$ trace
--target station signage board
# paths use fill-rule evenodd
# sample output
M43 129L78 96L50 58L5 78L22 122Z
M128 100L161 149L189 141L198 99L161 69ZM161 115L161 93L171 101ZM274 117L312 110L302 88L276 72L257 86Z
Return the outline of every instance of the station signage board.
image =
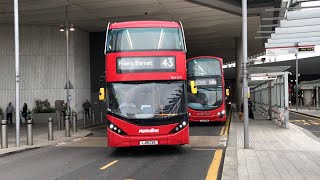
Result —
M145 72L175 72L176 70L176 61L175 57L171 56L161 56L157 57L118 57L116 61L116 67L117 73L126 73Z
M313 45L309 45L311 46L292 47L284 47L274 48L270 48L266 49L266 55L273 56L280 55L302 53L311 53L315 52L315 46Z
M308 53L313 52L315 51L314 48L316 47L312 46L308 46L310 47L299 47L298 49L298 53L305 52L310 52Z
M253 81L264 81L273 80L277 79L277 76L252 76L251 79Z
M295 54L297 51L295 47L285 47L281 48L276 48L266 49L266 55L273 56L278 55L291 54Z

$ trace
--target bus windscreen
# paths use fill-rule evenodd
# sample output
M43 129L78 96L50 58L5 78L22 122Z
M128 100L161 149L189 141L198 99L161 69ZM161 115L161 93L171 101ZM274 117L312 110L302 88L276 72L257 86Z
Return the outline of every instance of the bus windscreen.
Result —
M109 31L107 41L107 49L106 47L107 52L130 51L143 51L150 50L154 51L173 50L183 50L184 46L182 34L181 30L177 28L129 28L127 29L113 29Z
M109 100L109 110L117 115L127 119L161 119L180 115L184 114L188 111L185 106L184 85L183 81L168 81L164 82L146 82L124 83L112 83L108 84Z
M187 68L188 72L189 75L190 73L197 77L200 76L208 76L217 75L221 75L221 66L219 61L215 59L209 58L199 58L201 59L196 59L188 62Z

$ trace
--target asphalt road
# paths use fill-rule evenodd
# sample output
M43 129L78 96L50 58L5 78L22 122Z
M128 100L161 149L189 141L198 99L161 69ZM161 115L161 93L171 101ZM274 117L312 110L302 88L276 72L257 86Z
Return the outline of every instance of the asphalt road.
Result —
M290 112L289 117L290 118L290 122L303 128L309 131L315 135L316 136L320 138L320 119L315 118L308 116L302 115L295 113Z
M224 127L220 125L214 125L193 124L190 128L190 136L191 144L183 146L159 146L145 147L123 148L106 148L106 138L105 127L99 127L93 130L93 135L85 138L77 139L71 142L62 143L58 145L19 153L0 158L0 179L17 179L32 180L57 179L80 180L84 179L127 180L193 180L204 180L209 174L218 170L219 166L213 165L214 154L217 152L221 153L223 147L218 147L221 129Z

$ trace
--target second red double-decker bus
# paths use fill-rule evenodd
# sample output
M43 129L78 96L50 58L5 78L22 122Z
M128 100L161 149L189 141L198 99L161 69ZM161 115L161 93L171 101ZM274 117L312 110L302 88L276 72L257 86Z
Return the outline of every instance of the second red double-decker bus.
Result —
M224 83L224 75L222 65L222 59L217 57L204 56L202 57L197 57L189 59L187 61L188 81L195 81L196 91L192 92L192 90L189 85L188 92L188 104L189 122L226 122L225 94Z
M129 22L113 23L108 25L105 51L106 57L107 107L108 111L107 120L108 124L107 131L109 147L142 146L140 145L177 145L189 143L189 131L187 109L186 84L186 47L182 23L161 21L133 21Z

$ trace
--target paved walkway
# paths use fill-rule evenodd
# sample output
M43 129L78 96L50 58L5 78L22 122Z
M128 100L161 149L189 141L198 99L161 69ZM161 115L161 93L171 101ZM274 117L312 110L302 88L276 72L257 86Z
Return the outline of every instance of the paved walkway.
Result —
M311 116L320 118L320 110L310 109L312 110L304 109L300 109L296 110L295 108L290 108L292 109L288 109L292 112L294 112L306 115L310 115Z
M4 149L0 149L0 157L6 154L15 152L19 151L23 151L29 149L41 147L51 145L53 145L67 141L69 141L89 135L92 132L90 131L82 128L84 127L83 120L79 120L78 123L78 132L74 133L73 134L72 123L70 127L71 127L70 131L71 137L65 137L65 130L58 131L58 127L55 122L53 129L53 131L54 141L48 141L48 124L44 123L36 123L33 127L33 146L27 146L27 126L25 125L21 126L20 129L20 145L22 146L16 147L15 144L15 124L9 125L8 126L8 144L9 148ZM86 127L94 125L100 124L100 121L95 121L95 124L93 124L92 120L88 120L86 124Z
M273 180L280 179L297 179L295 180L306 179L315 180L320 179L320 139L303 129L293 124L287 129L278 126L267 120L255 113L255 120L250 120L249 135L250 149L243 149L243 122L238 122L238 113L233 113L229 136L228 145L225 156L222 178L224 180L250 179L254 180L267 179Z

